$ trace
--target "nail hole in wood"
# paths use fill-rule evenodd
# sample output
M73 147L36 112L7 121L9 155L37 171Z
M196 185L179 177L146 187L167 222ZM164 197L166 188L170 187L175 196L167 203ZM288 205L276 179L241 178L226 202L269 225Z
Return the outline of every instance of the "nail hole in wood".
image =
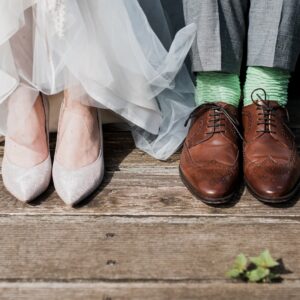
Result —
M114 237L116 235L113 233L106 233L106 238L109 239Z
M107 265L112 266L116 265L117 262L114 260L108 260L106 263Z

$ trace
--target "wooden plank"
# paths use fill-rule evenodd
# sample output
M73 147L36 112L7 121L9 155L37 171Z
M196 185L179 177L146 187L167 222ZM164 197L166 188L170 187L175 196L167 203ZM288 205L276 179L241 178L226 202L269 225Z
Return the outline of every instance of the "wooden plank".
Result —
M0 294L2 300L50 300L80 300L84 299L93 300L113 300L117 299L128 300L183 300L242 300L251 300L255 299L274 300L298 300L300 293L300 284L298 281L280 284L266 285L257 285L225 283L163 283L66 283L0 283Z
M0 281L15 280L69 281L74 280L194 280L202 281L213 280L224 280L226 272L238 253L243 252L251 256L257 255L264 249L269 249L275 258L283 258L286 267L293 272L284 276L288 280L300 280L300 218L243 218L239 217L213 218L144 218L73 216L34 216L19 216L9 217L1 216L0 221L0 264L1 268Z
M190 194L180 180L178 172L179 157L178 153L166 162L159 161L136 149L129 132L111 131L105 131L105 156L107 173L104 182L92 196L75 209L70 209L65 206L54 191L54 187L50 186L47 192L30 205L25 205L19 202L5 190L0 176L0 210L2 214L13 215L41 214L96 215L104 215L163 216L167 215L180 216L221 216L225 215L246 216L300 216L300 205L295 202L277 207L267 206L254 199L248 192L241 189L238 201L222 207L216 208L205 205ZM4 148L0 146L0 163ZM54 135L50 147L54 150Z
M128 172L123 174L122 172L113 174L113 178L107 179L100 188L90 197L75 208L69 208L59 199L52 185L46 193L30 204L24 204L18 201L5 190L2 181L0 181L0 210L2 215L38 215L42 214L47 215L83 215L106 216L112 215L141 216L223 216L254 216L259 217L282 216L289 217L300 216L300 207L299 203L291 203L275 207L262 204L256 200L247 191L238 202L226 206L216 207L209 207L193 197L186 189L181 182L177 175L172 178L168 176L146 175L140 175Z

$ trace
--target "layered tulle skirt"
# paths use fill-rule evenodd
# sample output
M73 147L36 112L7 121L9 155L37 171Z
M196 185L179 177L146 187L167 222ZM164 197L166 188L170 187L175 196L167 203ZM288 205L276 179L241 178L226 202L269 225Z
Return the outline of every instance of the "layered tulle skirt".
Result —
M183 124L194 106L193 91L193 83L184 65L184 61L195 36L195 25L190 25L180 30L172 42L169 25L160 0L144 0L0 0L0 133L7 134L7 119L8 111L14 109L18 120L23 119L26 127L26 116L30 112L39 92L50 95L66 90L74 100L103 109L109 109L120 115L130 124L137 146L156 158L166 159L180 146L187 132Z

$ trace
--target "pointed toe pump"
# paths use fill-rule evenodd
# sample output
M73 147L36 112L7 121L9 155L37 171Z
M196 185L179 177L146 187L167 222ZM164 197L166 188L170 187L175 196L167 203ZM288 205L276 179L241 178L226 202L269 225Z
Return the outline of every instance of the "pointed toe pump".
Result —
M74 206L86 198L96 190L100 185L103 179L104 175L103 139L102 134L102 124L100 111L97 112L98 122L97 134L91 133L97 129L90 129L95 126L88 125L84 115L79 108L79 112L62 104L58 133L58 138L55 157L53 167L53 179L56 191L62 200L69 206ZM95 144L97 144L98 154L96 160L87 164L84 164L79 167L75 167L70 164L64 163L68 158L72 154L76 151L77 147L85 147L84 139L77 133L76 129L79 125L90 134L89 141L93 142L93 137L94 135ZM63 152L62 147L69 148L62 156L60 152Z
M22 152L23 149L26 153L26 146L20 144L12 138L8 137L6 139L6 144L2 166L2 176L5 187L11 194L19 200L25 203L32 201L44 192L49 186L51 178L51 171L52 167L49 149L49 138L48 121L49 111L47 98L42 98L43 108L44 108L46 124L45 126L48 149L48 154L45 160L31 167L26 167L17 165L12 158L7 148L9 144L9 149L18 149Z
M27 203L33 200L45 192L48 187L50 183L51 177L51 159L49 154L47 159L34 167L30 168L25 168L19 167L11 162L4 156L2 171L3 181L6 188L14 197L23 202Z
M69 170L63 167L58 161L54 161L53 172L53 178L56 191L65 204L69 206L73 206L86 198L98 188L102 181L104 174L104 164L102 150L99 157L91 164L76 170Z

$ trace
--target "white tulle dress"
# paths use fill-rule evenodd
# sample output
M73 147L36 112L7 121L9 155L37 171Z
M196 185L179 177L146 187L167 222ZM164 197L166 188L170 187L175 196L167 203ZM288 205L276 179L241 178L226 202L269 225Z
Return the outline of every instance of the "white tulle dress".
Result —
M144 0L0 0L0 133L7 134L7 109L15 109L17 117L24 120L26 127L26 118L39 92L49 95L59 93L67 88L73 99L97 107L111 110L123 117L131 125L133 136L137 146L158 159L166 159L180 146L187 132L184 122L194 106L193 93L194 87L191 79L183 64L194 38L196 29L195 25L190 25L180 30L172 42L169 27L160 0ZM150 22L155 23L156 33Z

